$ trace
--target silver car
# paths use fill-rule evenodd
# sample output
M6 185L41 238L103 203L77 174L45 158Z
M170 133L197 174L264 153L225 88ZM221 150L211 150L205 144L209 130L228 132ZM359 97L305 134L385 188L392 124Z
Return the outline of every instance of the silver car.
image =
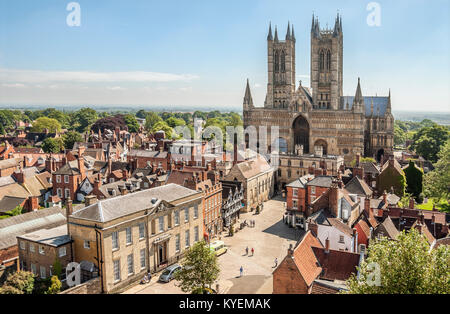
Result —
M174 276L174 274L180 270L181 270L182 267L179 265L177 263L166 268L162 273L159 278L159 281L164 282L168 282L172 280Z

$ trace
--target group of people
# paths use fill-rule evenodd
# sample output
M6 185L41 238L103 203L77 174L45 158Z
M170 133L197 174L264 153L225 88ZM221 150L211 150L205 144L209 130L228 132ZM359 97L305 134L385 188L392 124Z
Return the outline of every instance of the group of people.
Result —
M152 273L148 272L141 281L140 283L143 284L149 283L151 280L151 274Z
M246 248L246 255L248 255L249 251L248 245ZM254 254L254 248L252 248L251 251L252 255L251 256L255 255Z

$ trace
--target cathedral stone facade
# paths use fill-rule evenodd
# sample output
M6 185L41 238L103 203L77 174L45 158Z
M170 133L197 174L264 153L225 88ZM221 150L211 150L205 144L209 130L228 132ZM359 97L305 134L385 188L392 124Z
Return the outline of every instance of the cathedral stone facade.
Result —
M268 69L267 95L263 107L254 107L248 80L243 105L244 127L255 126L258 131L260 126L266 126L269 140L271 126L279 126L279 136L278 143L280 153L290 155L342 155L347 163L353 160L357 154L375 158L379 161L383 155L392 153L394 120L391 110L391 95L386 97L372 96L363 96L359 78L355 96L343 96L343 42L342 19L338 14L333 29L321 29L317 18L313 16L311 32L311 66L310 70L311 88L305 87L300 83L296 89L295 73L295 40L294 27L288 24L285 40L279 40L276 26L274 36L270 25L267 39Z

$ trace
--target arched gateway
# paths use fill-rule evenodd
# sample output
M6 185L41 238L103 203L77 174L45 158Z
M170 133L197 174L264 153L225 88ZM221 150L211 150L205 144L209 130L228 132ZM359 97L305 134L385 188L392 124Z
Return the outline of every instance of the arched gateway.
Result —
M303 145L303 153L306 154L310 152L309 148L309 144L310 128L308 121L301 115L294 120L293 125L294 147L296 146L294 145Z

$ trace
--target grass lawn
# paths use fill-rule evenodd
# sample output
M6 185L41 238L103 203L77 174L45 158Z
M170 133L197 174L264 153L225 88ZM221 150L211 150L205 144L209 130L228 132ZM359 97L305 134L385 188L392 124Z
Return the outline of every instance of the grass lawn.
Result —
M437 203L433 203L435 202L431 199L428 199L428 203L420 204L416 205L418 209L427 210L433 210L433 204L436 204L436 210L440 210L442 209L442 205L445 205L446 201L445 200L441 200Z

